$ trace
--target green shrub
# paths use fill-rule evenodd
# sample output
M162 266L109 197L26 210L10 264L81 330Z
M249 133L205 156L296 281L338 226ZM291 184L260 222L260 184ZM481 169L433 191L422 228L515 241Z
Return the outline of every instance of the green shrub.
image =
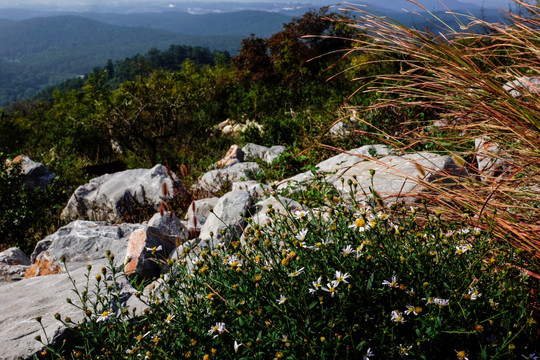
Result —
M0 249L8 248L13 246L18 247L28 255L32 252L36 243L49 233L56 226L60 223L58 214L67 198L65 193L57 180L45 188L34 188L24 184L20 163L7 164L5 157L0 153Z
M81 354L90 354L93 359L147 358L166 359L192 358L285 359L399 359L406 356L417 359L518 359L538 351L538 314L533 311L533 281L525 274L531 263L524 253L492 239L489 232L473 228L465 217L461 223L450 224L422 211L397 205L375 208L331 202L331 207L279 216L270 208L271 224L261 226L254 224L246 231L245 240L234 239L227 245L201 251L188 247L179 261L167 261L171 271L157 282L149 297L138 294L148 306L143 315L132 317L126 309L111 311L117 303L112 282L101 282L96 291L99 301L83 298L82 310L92 309L77 328L82 342L73 348L49 348L49 354L76 358Z

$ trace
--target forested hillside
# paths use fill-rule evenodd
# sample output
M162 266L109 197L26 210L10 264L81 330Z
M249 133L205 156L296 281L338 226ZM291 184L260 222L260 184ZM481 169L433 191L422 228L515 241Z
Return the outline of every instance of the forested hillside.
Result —
M0 86L0 107L13 101L30 97L47 86L87 73L95 67L106 63L108 59L116 60L139 53L145 53L152 48L163 50L173 44L206 47L227 51L234 55L240 47L241 39L253 34L258 37L269 37L280 29L282 25L291 19L288 15L266 11L241 11L218 13L192 14L178 11L167 11L121 14L84 12L51 16L56 13L4 9L5 14L19 21L0 20L0 72L2 79ZM399 12L387 3L370 5L370 10L376 14L390 15L398 21L406 25L437 30L433 25L435 18L441 19L450 27L457 29L468 21L469 12L458 11L461 15L449 14L444 11L437 11L430 15L424 13L425 19L416 14ZM483 9L473 6L470 14L492 21L500 21L504 15L493 9ZM43 17L32 17L34 13Z
M346 48L349 43L335 38L317 38L301 39L301 35L314 34L342 36L349 31L324 17L338 17L322 11L309 13L285 25L283 30L268 38L249 37L243 40L239 54L229 61L227 55L198 48L172 47L167 51L154 50L145 56L137 56L118 62L113 62L81 79L65 83L55 91L51 88L41 97L52 102L39 100L20 101L11 105L1 113L1 151L8 155L23 153L49 164L58 174L69 170L73 180L80 179L83 166L121 159L134 166L147 166L167 159L173 164L192 164L195 168L200 159L193 154L201 150L201 139L208 139L212 126L228 118L243 122L248 119L260 122L265 128L264 136L256 131L245 135L260 143L293 143L302 139L313 119L317 118L317 127L326 126L356 86L343 76L327 81L332 76L349 65L344 61L329 69L342 55L338 52L309 62L318 55ZM125 148L124 154L113 153L111 139ZM220 151L220 146L216 146L209 152Z
M116 14L106 13L86 13L80 14L84 17L112 25L132 27L141 27L165 30L180 34L185 34L203 36L222 34L245 37L252 33L261 37L267 37L279 31L283 23L289 22L291 17L279 13L259 11L239 11L223 13L191 14L186 12L172 11L167 12L151 13Z
M197 16L175 12L175 13L141 14L128 16L100 14L94 17L119 24L113 25L83 17L70 15L34 18L18 21L0 21L0 72L2 79L0 86L0 107L18 99L27 98L46 87L64 80L90 72L94 67L105 63L108 59L117 60L139 53L145 53L153 48L166 49L173 44L207 47L235 53L240 47L241 39L252 33L268 36L278 30L288 17L283 15L258 12L245 12L226 14L213 14Z

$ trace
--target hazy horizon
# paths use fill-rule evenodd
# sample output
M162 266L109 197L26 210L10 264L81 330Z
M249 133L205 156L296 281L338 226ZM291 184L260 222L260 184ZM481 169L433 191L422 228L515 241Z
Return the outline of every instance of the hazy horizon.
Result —
M341 1L316 0L292 1L258 0L254 1L246 0L170 0L119 0L115 1L99 0L75 0L67 2L56 0L0 0L0 8L23 8L44 7L60 9L87 8L100 8L123 7L135 6L139 7L152 6L157 6L165 8L188 3L190 4L197 3L203 4L214 3L243 3L247 4L254 3L275 3L301 5L304 4L307 6L312 5L324 6L325 5L334 5ZM511 0L459 0L460 2L465 3L488 7L506 7L514 2ZM395 0L396 9L400 7L401 3L405 4L408 0ZM359 0L358 3L367 2L375 2L372 0ZM421 5L424 0L417 0Z

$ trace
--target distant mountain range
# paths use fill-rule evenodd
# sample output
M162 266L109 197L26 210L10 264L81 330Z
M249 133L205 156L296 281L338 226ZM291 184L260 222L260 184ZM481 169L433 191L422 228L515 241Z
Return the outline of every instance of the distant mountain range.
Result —
M208 47L228 51L234 55L240 47L241 40L253 34L259 37L267 37L282 29L282 25L290 21L295 10L303 13L314 6L308 3L296 4L217 2L206 2L199 1L145 13L136 12L108 13L84 11L80 12L54 12L49 10L0 9L0 106L23 96L29 96L49 85L90 71L97 66L102 66L110 59L115 60L147 52L152 48L165 49L174 44ZM417 15L400 11L399 7L418 10L412 3L404 0L362 0L374 11L388 15L407 25L432 26ZM476 16L483 16L486 20L499 21L502 15L494 9L485 9L454 0L445 0L454 9L466 9ZM442 8L438 0L418 0L430 11L438 11ZM437 13L452 25L457 22L450 14ZM227 12L227 10L242 8L263 8L263 10L247 10ZM196 10L197 14L179 11L181 6Z

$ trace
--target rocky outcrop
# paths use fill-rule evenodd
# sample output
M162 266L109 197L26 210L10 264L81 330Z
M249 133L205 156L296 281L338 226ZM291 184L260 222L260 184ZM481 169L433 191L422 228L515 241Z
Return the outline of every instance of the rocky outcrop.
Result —
M35 162L27 156L23 155L19 155L12 160L10 164L20 164L23 178L23 182L27 185L36 188L44 188L53 182L55 175L46 167L41 163Z
M208 217L201 229L200 238L208 243L209 246L214 246L218 243L228 241L232 236L241 234L244 223L244 218L250 205L252 200L249 192L240 190L238 191L231 191L220 198L213 210ZM227 231L227 234L222 234L222 231Z
M516 79L517 80L510 81L503 85L503 89L509 92L512 97L516 98L520 98L524 96L531 95L540 95L540 77L530 76L523 76Z
M238 163L229 167L209 171L202 176L197 186L202 190L212 194L218 193L224 189L230 189L230 185L234 182L251 179L254 174L261 170L258 164L253 162L247 162L243 163Z
M349 196L351 191L349 182L357 184L356 188L352 188L353 194L358 200L367 200L372 198L373 191L383 198L395 200L414 200L416 194L424 189L417 180L428 182L445 181L445 175L466 175L466 170L455 163L451 156L446 156L424 152L419 152L400 156L394 155L387 156L375 161L367 161L361 162L335 175L331 175L327 178L343 196Z
M105 221L113 223L122 221L126 214L133 210L134 204L147 204L157 211L162 200L172 198L174 194L173 180L168 176L167 169L162 165L157 165L150 169L138 169L103 175L93 179L88 183L76 189L61 215L63 219L83 219L97 221Z
M220 198L216 197L212 197L210 198L202 199L193 201L190 205L186 214L186 218L188 226L188 231L192 232L193 231L199 233L202 225L205 223L207 218L218 202Z
M388 148L382 145L370 145L353 150L349 152L337 155L320 163L316 167L323 173L318 177L323 177L325 181L333 185L344 197L348 197L352 191L358 200L365 201L372 198L373 191L384 198L412 200L417 192L424 190L423 186L419 185L418 180L429 182L438 181L444 181L446 176L450 174L466 176L467 170L457 165L450 156L445 156L432 153L424 152L401 155L389 155L378 159L373 156L378 155L384 155L390 152ZM280 183L277 189L282 190L292 186L302 187L304 183L316 177L313 173L307 172L295 176ZM355 188L351 188L350 184L355 184Z
M14 281L21 280L31 264L31 260L23 251L16 247L12 247L0 253L0 281Z
M75 304L81 305L73 291L73 285L66 273L62 274L27 278L17 282L0 283L0 302L2 306L0 313L0 339L1 359L12 360L21 358L26 359L31 357L42 349L43 345L34 338L38 335L45 341L45 335L35 317L39 316L51 344L56 344L70 335L67 327L55 319L55 313L61 314L62 318L68 317L75 323L79 322L84 314L81 310L66 302L66 298L71 298ZM87 267L79 267L70 273L77 286L79 291L84 290L81 285L86 283ZM107 260L103 259L94 263L89 279L89 289L95 288L95 275L99 274L101 267L107 264ZM132 299L135 291L126 281L119 285L123 294L121 298L124 304ZM138 310L144 309L144 304L136 302ZM93 292L89 292L91 298Z
M242 163L244 160L244 154L241 148L240 149L238 145L232 145L224 157L220 160L216 164L218 168L220 168L235 165L233 164Z
M488 137L485 136L475 139L475 155L477 164L477 168L481 180L486 181L490 179L502 176L509 175L511 166L511 162L510 157L506 154L504 152L499 145Z
M82 266L93 261L105 259L107 250L122 257L125 253L127 246L127 241L131 233L136 230L144 227L144 225L136 224L131 224L109 225L104 222L96 222L80 220L71 223L61 228L56 232L48 236L43 240L39 242L31 256L31 259L34 264L40 261L52 263L62 267L60 260L63 256L66 262L72 267L76 264Z
M14 282L0 282L0 301L3 305L0 315L0 349L4 358L30 357L43 347L33 338L37 335L45 336L35 318L42 315L42 323L53 343L67 336L66 327L54 319L54 314L58 312L71 318L75 323L81 320L82 312L64 301L70 296L74 300L73 285L67 276L60 260L64 256L68 269L78 285L86 283L87 263L93 264L89 287L95 288L95 276L101 267L108 263L106 249L115 254L114 261L117 266L126 264L125 272L151 278L159 274L169 257L185 260L189 269L192 259L184 258L186 248L193 249L192 256L206 248L226 243L233 237L240 237L246 228L245 218L251 216L253 223L263 226L272 222L271 213L283 216L298 216L297 211L324 215L325 209L308 211L294 200L272 193L276 186L266 186L248 180L251 172L261 171L254 162L238 163L206 173L201 179L199 186L210 194L219 192L231 184L233 189L222 196L194 201L187 211L187 227L172 213L157 213L148 223L111 225L103 221L75 220L39 242L31 256L32 268L28 270L30 262L18 253L11 257L0 254L0 275L4 265L9 267L22 266L30 278ZM369 201L374 192L388 199L412 199L422 188L421 182L445 181L445 173L466 175L466 171L455 163L451 157L425 152L410 154L394 154L385 145L368 145L334 156L316 165L317 171L298 174L283 183L296 181L307 188L311 186L310 179L317 177L331 184L340 192L343 202L351 195L360 201ZM122 217L117 207L126 197L139 198L142 187L146 196L159 202L164 188L170 197L173 187L164 167L159 165L151 169L133 170L97 178L77 190L64 211L64 217L98 218L108 221L117 221ZM268 161L282 150L247 144L243 151L247 160L260 159ZM141 309L145 306L132 295L134 291L125 280L121 285L123 304ZM200 231L199 238L192 238ZM265 200L261 197L273 194ZM154 283L157 287L161 280Z
M246 161L254 161L260 159L264 161L269 164L273 163L280 155L286 151L286 146L273 146L269 148L264 146L248 143L242 148Z
M271 223L272 219L269 213L270 208L276 214L286 216L290 216L296 212L302 210L303 208L299 203L291 199L281 196L272 196L268 198L260 201L259 201L251 207L251 211L252 215L251 217L254 224L257 224L262 226Z

